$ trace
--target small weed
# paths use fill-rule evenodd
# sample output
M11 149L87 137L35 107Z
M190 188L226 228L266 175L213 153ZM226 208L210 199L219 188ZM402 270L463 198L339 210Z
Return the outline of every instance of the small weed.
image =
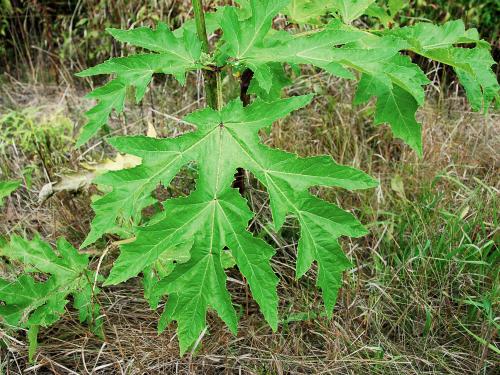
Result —
M51 113L43 113L48 110L44 108L29 108L18 110L11 110L0 116L0 157L7 157L16 153L22 152L29 159L36 162L41 162L45 168L50 169L54 167L65 163L67 156L71 149L73 142L72 138L73 122L60 111L56 111ZM11 148L15 149L13 154Z

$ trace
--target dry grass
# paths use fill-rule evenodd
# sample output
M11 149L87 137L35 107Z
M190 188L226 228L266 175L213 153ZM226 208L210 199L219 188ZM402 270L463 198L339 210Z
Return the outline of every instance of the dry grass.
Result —
M311 106L294 114L264 138L271 145L306 155L331 154L338 162L359 167L381 180L377 190L356 193L319 189L318 193L354 212L371 229L371 234L362 239L344 242L345 249L356 267L346 275L333 320L322 317L320 295L314 286L315 269L300 281L293 280L297 233L296 223L291 218L279 234L268 230L269 215L266 195L253 179L247 197L257 215L252 227L259 232L265 230L265 236L279 251L272 265L280 277L280 315L284 318L277 333L266 326L239 272L231 271L228 285L241 318L238 337L233 337L215 315L209 315L209 327L196 351L179 360L174 326L158 337L156 330L157 312L151 311L142 296L142 287L138 279L117 287L105 288L100 298L105 316L105 341L94 336L80 323L72 310L55 326L42 332L35 366L26 363L27 352L23 334L2 336L8 348L1 347L0 369L5 373L152 374L186 373L317 374L328 373L351 374L494 374L500 357L464 330L462 325L495 346L496 332L485 309L474 308L465 301L490 301L494 318L498 313L498 215L500 123L498 113L482 116L470 112L464 100L457 96L441 102L431 102L419 114L425 129L424 157L420 160L401 142L394 140L386 127L372 127L371 106L356 108L350 107L353 91L349 84L319 74L297 83L289 92L294 94L316 90L320 93ZM0 215L0 234L40 232L50 242L62 234L78 245L86 234L91 216L89 193L59 193L41 206L36 201L37 192L50 175L79 168L82 161L98 161L113 152L98 139L88 150L76 150L66 154L66 163L44 172L40 156L30 156L9 146L9 154L1 155L2 171L10 177L18 176L27 164L37 165L32 190L23 189L13 195ZM184 91L171 82L157 84L143 107L132 109L113 121L115 131L127 134L144 133L150 121L162 137L187 130L175 120L200 105L201 90ZM3 87L2 111L10 108L39 107L41 114L57 107L81 125L84 105L79 93L69 88L30 86L12 81ZM107 272L118 251L109 238L90 250L97 262L106 246L111 246L100 270ZM447 254L462 248L459 252L447 259ZM479 249L471 254L467 253L472 247ZM404 187L397 185L399 175Z

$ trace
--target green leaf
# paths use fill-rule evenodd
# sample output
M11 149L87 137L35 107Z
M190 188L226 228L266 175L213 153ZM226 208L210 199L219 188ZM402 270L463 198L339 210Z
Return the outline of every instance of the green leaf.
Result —
M372 96L378 97L375 123L389 123L395 136L405 141L422 156L421 126L415 119L415 113L425 100L423 86L429 83L423 72L406 57L401 56L398 52L408 50L453 67L466 91L473 109L486 111L499 97L499 86L491 67L494 63L484 41L479 40L476 29L466 30L462 21L452 21L440 26L423 23L399 29L386 30L377 36L334 21L318 32L293 35L283 32L271 33L269 22L268 33L259 34L257 42L245 49L245 54L240 53L238 47L239 35L246 31L237 27L236 17L231 16L231 10L227 10L229 15L222 15L221 26L224 32L223 45L216 60L220 61L225 53L228 62L238 68L241 64L255 73L251 91L267 101L275 98L282 87L275 82L277 75L271 68L275 63L311 64L339 77L350 79L354 78L351 68L363 74L355 103L365 102ZM333 5L347 24L365 12L373 13L374 1L350 1L334 0ZM406 3L399 0L390 2L389 6L392 14ZM288 5L294 9L307 6L307 0ZM455 45L475 43L475 48L460 48ZM245 23L256 22L256 14L252 13ZM325 1L324 6L331 6Z
M455 49L454 56L457 61L467 62L469 69L464 69L457 66L455 70L460 82L466 90L467 97L473 110L478 111L487 112L490 106L494 106L500 103L500 97L499 93L500 87L495 74L491 68L494 63L488 50L477 48L474 49Z
M375 0L292 0L286 10L286 14L290 16L291 20L300 24L310 23L311 24L319 24L318 18L329 12L337 12L345 23L349 24L356 19L367 12L368 8L374 4ZM393 8L396 8L402 0L390 0Z
M380 6L375 3L373 3L367 8L366 13L367 15L371 17L378 18L381 23L387 27L393 20L393 16L389 15L387 11L384 7Z
M236 265L236 261L230 249L225 249L222 251L221 258L221 262L224 269L228 269L232 268Z
M4 198L8 197L8 196L13 192L21 185L21 181L0 181L0 207L2 207Z
M428 83L428 79L418 66L412 64L410 58L398 55L385 64L368 64L364 66L364 73L359 83L354 103L359 104L367 101L374 96L378 98L376 107L375 124L389 123L395 136L402 139L422 156L421 126L416 120L415 115L418 108L424 102L424 92L421 86Z
M337 298L338 292L342 284L342 278L344 271L352 267L351 263L344 254L338 242L327 239L325 240L323 235L318 236L322 232L322 228L314 225L309 225L306 230L301 231L301 239L299 242L299 251L308 252L304 249L314 249L314 254L309 254L301 255L300 261L306 263L302 269L306 269L308 261L312 259L316 259L319 265L317 282L317 286L321 288L327 316L331 318ZM312 236L317 236L316 239Z
M36 283L33 278L27 275L21 275L19 278L11 282L6 280L0 279L0 300L6 304L0 306L0 315L10 326L22 326L27 320L30 313L35 310L43 306L47 302L49 294L53 287L53 282L50 280L44 283Z
M220 22L224 33L222 39L225 43L226 52L237 59L241 59L256 46L262 44L264 38L271 28L273 19L277 13L288 5L289 0L250 0L250 7L252 16L244 21L240 21L237 10L233 7L226 7Z
M293 38L286 42L276 43L270 47L254 48L241 62L246 64L256 72L261 72L260 68L276 62L287 62L297 64L312 64L342 78L355 78L347 67L360 71L367 77L361 80L357 103L365 102L375 95L379 98L376 123L386 122L390 124L396 137L401 138L421 155L422 153L421 126L415 121L415 112L424 99L424 91L422 87L430 82L417 65L412 64L410 58L399 55L398 51L407 47L407 43L391 36L379 37L340 28L338 24L333 24L327 29L309 36ZM272 84L272 79L262 74L256 74L255 80L264 92L264 83ZM375 77L371 84L366 84L369 77ZM343 47L334 47L343 43ZM260 97L267 98L262 93Z
M298 64L311 64L320 68L324 69L330 73L345 78L353 78L354 76L341 65L345 60L349 58L349 54L354 55L357 51L350 50L348 51L344 48L335 48L334 46L353 42L363 37L363 34L356 31L333 29L327 29L312 35L294 38L287 41L267 47L259 48L257 47L248 52L246 57L240 61L255 71L264 64L275 62Z
M107 32L112 35L115 39L123 43L127 43L134 46L139 47L155 52L163 53L169 56L173 59L177 59L184 60L188 63L192 63L200 57L201 53L201 43L195 38L193 38L194 32L185 32L177 37L174 34L165 23L159 22L156 31L148 27L143 27L127 30L108 28Z
M94 299L99 290L94 290L93 283L95 277L94 273L88 270L88 256L81 254L64 239L60 239L57 244L57 253L46 243L37 237L30 241L14 235L8 243L2 244L2 255L13 261L20 261L26 267L26 271L40 273L46 275L48 281L42 282L35 281L30 275L22 274L12 282L0 278L0 299L3 303L0 307L0 317L13 328L28 328L30 359L36 349L36 338L39 326L46 327L53 325L64 314L68 296L73 294L75 307L79 310L80 320L89 322L95 329L102 324L102 320L97 318L99 314L99 306Z
M178 244L191 243L190 258L186 263L177 264L173 272L157 284L156 296L169 295L161 326L172 320L177 320L181 351L185 351L197 338L206 325L205 316L209 307L214 308L232 331L236 331L237 319L225 286L226 280L221 252L226 247L230 249L239 269L248 281L253 295L266 319L275 330L277 325L277 304L276 285L278 281L268 263L275 250L248 232L247 226L253 215L246 202L231 185L236 168L241 167L253 173L268 189L276 229L280 227L288 213L297 216L303 229L314 232L321 228L328 228L321 238L310 238L301 245L299 251L308 262L301 262L299 277L305 272L312 261L317 260L326 272L333 271L336 276L346 264L339 247L327 245L342 235L359 236L367 233L353 216L337 207L312 196L308 191L311 186L322 185L358 189L376 186L373 179L358 170L336 164L329 156L300 158L293 154L270 148L260 143L258 133L260 129L268 129L273 122L310 102L312 96L303 96L266 103L258 101L244 108L239 100L231 102L219 112L211 109L205 109L189 115L183 120L196 126L196 131L171 139L155 139L144 137L121 137L112 139L112 144L120 151L136 155L142 158L144 164L133 169L106 174L100 182L112 186L113 191L100 199L107 202L109 211L124 210L133 215L135 201L111 200L117 190L125 197L135 197L142 202L159 182L167 186L180 168L190 162L197 161L199 175L195 191L187 197L172 199L165 202L163 211L150 225L136 228L136 242L124 244L106 283L113 284L125 281L151 266L162 256L174 261L178 260ZM320 283L325 292L328 310L333 307L332 296L328 290L326 278L322 278ZM326 258L323 248L337 252ZM340 263L331 270L332 259L341 259ZM332 288L332 294L338 285L338 281ZM96 211L96 222L101 222Z
M253 94L266 101L272 101L281 98L283 89L291 84L292 80L288 76L281 63L271 63L264 65L269 69L270 75L270 79L264 82L263 87L260 85L265 81L260 77L253 78L248 89L248 93Z
M310 35L284 36L281 32L279 38L267 39L263 45L254 47L246 53L245 57L241 58L236 62L236 66L243 64L254 71L255 78L259 85L265 92L269 91L272 84L272 73L269 68L273 63L310 64L323 69L334 75L344 78L353 79L354 75L345 67L352 67L356 68L360 65L377 61L381 61L389 59L398 53L398 51L406 45L403 41L393 38L381 38L373 37L368 40L366 34L359 31L344 28L338 23L333 22L326 29ZM236 59L236 55L231 56Z
M337 10L345 23L349 24L356 19L363 15L367 9L376 0L331 0L333 8Z
M408 4L408 0L389 0L388 2L388 6L391 16L393 17L402 9Z
M160 280L166 277L173 271L175 267L175 263L172 261L159 259L151 266L146 267L143 272L143 276L144 296L147 301L152 309L156 309L161 298L161 296L155 295L155 291ZM189 251L192 247L192 243L180 245L182 246L186 246L189 255Z
M176 263L184 263L188 261L191 255L189 252L193 246L193 241L187 241L176 246L175 252L176 256L175 257L171 256L171 252L163 252L151 266L147 266L143 271L144 297L149 303L152 309L156 309L161 298L161 296L156 295L155 291L160 281L172 273L175 267ZM140 253L137 257L141 257ZM126 264L126 261L122 262Z
M450 21L441 26L425 23L420 23L414 26L387 31L387 34L401 38L407 41L411 50L423 56L450 66L454 68L461 83L466 90L468 98L474 110L486 112L492 103L499 101L499 86L496 76L491 68L495 63L489 51L489 44L480 40L476 29L466 30L462 20ZM471 44L475 44L475 48L464 48L459 45L464 44Z
M80 254L65 240L61 238L58 242L58 250L60 255L58 255L52 250L51 246L37 237L30 241L24 239L20 237L14 236L4 250L4 255L11 259L19 260L26 265L30 265L39 272L53 275L56 279L59 285L63 285L69 281L77 279L87 267L88 263L88 256L84 254Z
M418 106L416 100L409 94L396 85L390 89L385 87L383 82L376 77L372 76L364 76L359 85L357 95L357 99L361 101L372 96L378 96L375 120L375 124L387 123L391 124L395 136L402 139L418 152L419 156L422 156L421 125L416 121L415 116Z
M289 16L291 22L302 24L320 24L319 18L327 13L331 5L331 1L319 0L291 0L290 3L284 12Z
M456 20L454 21L449 21L440 26L429 23L419 23L414 26L407 27L386 31L387 34L401 37L408 41L415 50L423 52L442 49L451 47L455 44L462 43L480 43L479 37L476 29L472 29L466 30L462 20Z
M98 104L90 109L86 114L88 120L77 142L77 147L87 142L100 128L106 124L113 110L119 113L123 111L127 91L131 87L135 88L135 98L137 103L141 101L154 73L172 74L183 84L186 72L201 67L199 63L201 56L201 44L192 30L183 30L182 36L176 37L165 24L160 22L156 30L145 27L128 30L106 29L118 41L153 51L155 53L133 55L128 57L113 58L101 64L78 73L78 77L86 77L103 74L115 74L116 78L87 95L88 98L98 100Z

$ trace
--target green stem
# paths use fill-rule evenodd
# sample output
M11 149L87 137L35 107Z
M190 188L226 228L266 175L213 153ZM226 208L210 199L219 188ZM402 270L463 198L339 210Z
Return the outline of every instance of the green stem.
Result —
M193 9L194 9L195 20L198 37L202 44L202 51L207 54L210 53L207 31L206 30L205 17L202 4L202 0L192 0ZM217 109L217 84L216 73L213 71L206 71L202 74L204 74L205 80L205 92L207 105L212 108Z
M222 88L222 75L220 71L219 71L217 72L216 73L216 78L217 98L217 109L220 111L222 108L224 104Z

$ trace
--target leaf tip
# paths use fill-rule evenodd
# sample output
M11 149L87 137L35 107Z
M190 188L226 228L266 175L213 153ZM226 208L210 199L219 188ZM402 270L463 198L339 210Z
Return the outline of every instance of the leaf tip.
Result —
M370 188L375 188L379 186L380 184L380 183L379 179L375 178L371 176L369 176L369 180L367 182L367 187Z
M78 148L84 145L88 140L83 134L81 134L76 141L75 146L75 148Z
M80 245L79 249L84 249L95 242L95 240L93 240L88 237L84 240L84 242Z
M115 37L116 33L118 32L125 31L120 29L109 27L108 27L105 29L106 33L107 33L114 37Z
M333 314L334 308L333 306L326 306L325 304L325 312L327 319L331 320L333 318Z
M110 274L103 283L102 285L105 286L111 286L119 284L119 283L124 281L126 280L122 280L117 277L116 276L113 272L113 269Z
M277 332L278 328L278 320L276 315L276 319L274 321L270 322L269 323L269 324L271 328L274 333Z

